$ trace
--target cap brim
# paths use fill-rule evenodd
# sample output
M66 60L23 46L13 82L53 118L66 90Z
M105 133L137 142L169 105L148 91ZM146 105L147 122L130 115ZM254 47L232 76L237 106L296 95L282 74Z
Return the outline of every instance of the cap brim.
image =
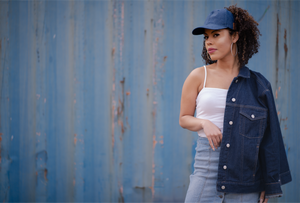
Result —
M228 27L222 27L218 25L210 25L208 26L198 27L193 30L192 33L194 35L199 35L204 34L205 30L206 29L217 30L226 28Z

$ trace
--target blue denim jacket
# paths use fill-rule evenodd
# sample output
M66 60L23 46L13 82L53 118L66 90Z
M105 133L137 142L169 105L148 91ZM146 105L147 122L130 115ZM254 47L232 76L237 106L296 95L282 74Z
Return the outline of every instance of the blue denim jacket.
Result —
M228 90L224 116L223 133L218 170L217 187L217 191L221 192L236 193L247 193L265 191L267 197L282 195L281 185L288 183L292 180L287 159L280 127L271 86L267 79L259 73L251 70L245 66L240 69L239 74L232 82Z

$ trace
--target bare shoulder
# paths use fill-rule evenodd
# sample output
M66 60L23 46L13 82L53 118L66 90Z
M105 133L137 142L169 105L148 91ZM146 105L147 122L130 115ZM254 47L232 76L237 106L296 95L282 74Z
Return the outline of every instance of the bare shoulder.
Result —
M205 71L204 66L196 68L194 70L193 69L187 78L186 81L187 82L194 87L197 88L197 92L199 92L202 88L205 76Z
M203 66L201 67L195 68L195 69L191 71L188 77L190 80L195 80L201 82L201 79L204 79L205 75L205 71Z

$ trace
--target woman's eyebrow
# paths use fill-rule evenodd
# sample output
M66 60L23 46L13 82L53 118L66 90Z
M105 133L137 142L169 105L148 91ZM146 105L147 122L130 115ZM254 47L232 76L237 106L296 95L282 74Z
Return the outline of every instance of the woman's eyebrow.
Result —
M210 33L212 34L212 33L220 31L221 30L214 30ZM203 34L208 35L205 31Z
M213 33L221 30L215 30L213 31L211 32Z

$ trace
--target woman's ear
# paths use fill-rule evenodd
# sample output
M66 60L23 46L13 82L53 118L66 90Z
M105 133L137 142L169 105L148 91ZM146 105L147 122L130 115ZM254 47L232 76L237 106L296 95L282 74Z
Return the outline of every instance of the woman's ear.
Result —
M235 43L238 41L239 37L239 36L238 32L234 32L232 36L232 40L234 44Z

